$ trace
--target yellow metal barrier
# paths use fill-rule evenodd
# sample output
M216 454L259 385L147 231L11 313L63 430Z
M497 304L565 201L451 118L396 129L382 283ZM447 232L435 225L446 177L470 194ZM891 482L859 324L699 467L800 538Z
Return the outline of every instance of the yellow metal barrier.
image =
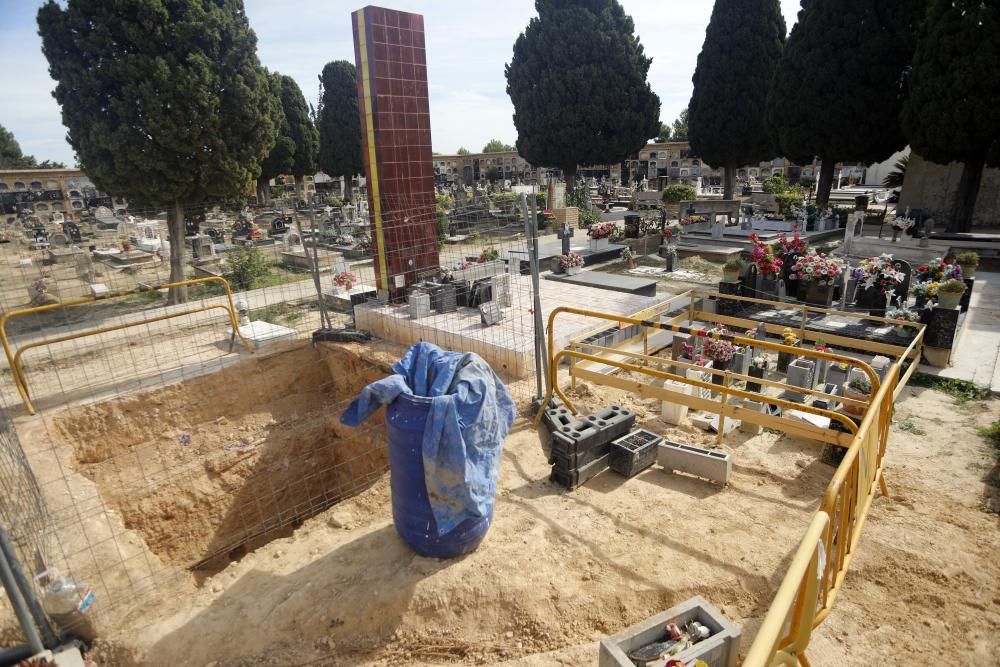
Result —
M238 319L233 302L231 290L227 281L220 277L207 277L132 289L97 297L82 298L61 303L14 310L0 316L0 338L16 387L29 414L35 414L27 384L27 380L21 365L21 355L30 349L75 339L143 325L214 309L222 309L228 313L233 332L230 342L230 352L237 337L252 353L253 347L239 331ZM99 328L26 344L12 354L6 330L7 322L12 318L36 313L52 311L160 289L199 284L209 282L218 282L223 285L227 299L227 304L212 304L129 323Z
M853 358L735 336L720 336L707 330L681 326L678 322L686 318L690 324L699 318L745 325L744 318L715 317L694 308L697 290L691 290L688 311L664 323L567 307L557 308L550 314L548 332L549 390L544 404L556 393L573 410L573 406L558 387L558 364L563 358L592 362L640 373L656 379L671 379L721 392L724 398L718 402L679 394L660 387L620 378L610 380L602 375L600 382L646 396L676 395L668 399L735 417L742 408L726 405L726 396L749 397L760 401L762 396L729 387L729 379L749 379L740 374L696 367L725 377L723 387L579 350L604 351L643 363L666 363L660 358L648 356L643 332L644 354L607 348L577 340L556 355L554 348L554 325L557 314L572 313L620 323L726 340L742 344L834 361L844 361L863 370L872 382L872 397L859 426L850 422L850 446L829 484L820 507L805 534L743 664L747 667L809 666L805 653L813 630L826 618L841 588L876 492L889 493L882 471L894 400L919 364L925 326L908 323L917 333L907 347L820 334L806 330L808 312L840 313L801 305L800 340L808 336L872 351L892 353L896 358L881 382L869 365ZM597 374L571 367L571 374L596 381ZM774 304L774 302L711 293L719 297ZM811 409L815 413L844 421L844 415ZM691 368L690 364L670 360L670 365ZM863 315L862 319L899 323ZM757 378L748 378L760 384L776 384ZM785 402L767 397L768 402L780 405ZM784 328L779 325L768 325L771 330ZM908 361L911 365L903 372L902 364ZM652 310L641 314L646 318L652 316ZM536 428L542 411L535 418ZM842 313L857 318L858 314ZM804 406L793 404L800 411Z
M755 665L773 667L779 666L808 665L805 654L815 622L819 599L820 584L825 560L825 547L829 524L829 516L820 510L814 517L793 558L786 575L760 627L744 662L744 667Z

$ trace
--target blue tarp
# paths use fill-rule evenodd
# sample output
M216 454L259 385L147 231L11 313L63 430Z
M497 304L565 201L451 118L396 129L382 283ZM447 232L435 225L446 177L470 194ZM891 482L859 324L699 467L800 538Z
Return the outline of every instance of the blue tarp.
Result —
M445 351L430 343L421 342L412 346L403 358L391 367L396 374L367 385L341 416L341 423L355 427L383 405L387 405L403 392L431 398L431 408L423 436L422 451L428 497L440 536L450 532L463 521L487 516L492 509L503 442L516 415L515 406L502 382L488 364L476 354Z

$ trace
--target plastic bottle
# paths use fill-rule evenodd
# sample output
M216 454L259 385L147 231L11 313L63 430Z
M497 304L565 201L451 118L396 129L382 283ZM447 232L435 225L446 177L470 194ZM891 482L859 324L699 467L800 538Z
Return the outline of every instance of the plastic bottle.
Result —
M42 603L46 612L59 627L61 631L85 641L93 641L97 635L91 614L95 597L94 592L88 584L61 577L53 578L46 590Z

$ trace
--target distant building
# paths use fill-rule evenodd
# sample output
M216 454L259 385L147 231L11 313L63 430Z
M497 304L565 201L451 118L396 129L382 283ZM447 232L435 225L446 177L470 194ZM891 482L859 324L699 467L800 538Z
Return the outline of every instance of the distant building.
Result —
M432 155L432 165L436 182L440 185L458 183L469 185L481 180L489 179L491 173L496 173L496 179L504 179L514 181L533 182L537 179L538 171L515 151L494 153L479 153L464 155Z
M98 190L91 180L79 169L19 169L15 170L0 170L0 219L9 224L16 221L20 216L34 215L40 219L48 219L52 213L62 213L66 219L79 219L95 208L102 206L118 211L128 206L122 197L114 197Z

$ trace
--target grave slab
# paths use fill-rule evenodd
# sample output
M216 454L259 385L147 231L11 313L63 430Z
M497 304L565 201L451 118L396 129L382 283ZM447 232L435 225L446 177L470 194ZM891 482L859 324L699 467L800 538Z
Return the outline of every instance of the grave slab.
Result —
M651 297L655 296L656 292L657 281L609 273L586 271L575 275L555 274L548 274L543 277L547 280L574 284L594 288Z
M247 325L241 325L239 330L243 337L253 345L255 349L259 349L263 346L285 340L293 340L298 336L298 332L294 329L263 321L254 321ZM232 327L226 327L226 339L232 338L233 332Z

